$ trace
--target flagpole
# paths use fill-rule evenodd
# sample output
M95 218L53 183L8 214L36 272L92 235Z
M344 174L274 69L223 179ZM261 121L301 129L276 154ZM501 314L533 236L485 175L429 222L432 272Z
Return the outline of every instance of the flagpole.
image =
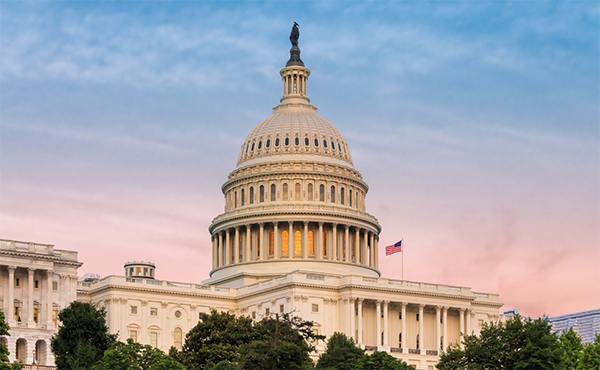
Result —
M401 280L404 280L403 276L404 270L404 262L403 264L404 259L403 256L404 258L404 253L405 247L404 243L400 244L402 245L402 251L401 249L402 257L402 267ZM403 241L403 237L402 240L400 241Z

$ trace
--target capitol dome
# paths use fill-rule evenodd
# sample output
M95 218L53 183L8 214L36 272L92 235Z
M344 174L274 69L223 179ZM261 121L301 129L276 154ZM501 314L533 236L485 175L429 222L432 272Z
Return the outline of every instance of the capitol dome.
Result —
M300 270L315 274L318 279L318 272L338 273L342 275L380 276L377 257L378 239L381 228L376 218L367 213L365 202L368 186L354 167L349 147L342 135L332 124L318 115L307 94L307 84L310 73L300 58L300 50L291 38L290 59L280 73L283 84L283 95L271 116L262 121L251 131L241 146L236 167L222 186L225 202L224 213L216 217L209 228L213 245L213 269L206 283L234 287L244 286L250 283Z

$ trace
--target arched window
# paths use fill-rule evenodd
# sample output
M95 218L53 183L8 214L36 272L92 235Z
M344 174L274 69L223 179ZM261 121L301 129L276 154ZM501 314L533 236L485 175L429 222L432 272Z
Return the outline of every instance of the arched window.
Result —
M350 188L349 193L349 206L352 207L352 191Z
M343 148L344 150L344 154L346 154L346 146L345 144Z
M260 193L259 196L259 200L261 203L264 202L264 187L262 184L259 189L260 189L259 192Z
M235 201L234 199L235 207L236 209L238 206L238 194L236 190L234 193Z
M298 146L299 144L299 139L297 136L295 139L295 145Z
M323 231L322 236L322 253L324 257L327 257L327 244L326 231Z
M275 245L274 240L275 235L274 231L270 231L269 236L269 256L273 256L274 254L274 249Z
M183 349L182 348L182 332L181 328L175 328L174 331L174 347L179 350Z
M314 139L315 147L318 147L319 146L319 142L317 138Z
M245 152L247 155L249 148L249 143L246 148Z
M275 184L271 184L271 192L270 197L271 201L275 201L276 199L276 186Z
M344 187L341 187L340 192L340 204L344 205L344 199L345 191Z
M262 141L260 141L258 145L258 149L260 150L262 146Z
M250 194L249 203L252 204L254 203L254 188L252 187L250 187Z
M331 186L331 203L335 203L335 186Z
M305 146L309 146L309 139L307 136L305 139Z
M285 146L289 146L289 139L287 136L285 139Z
M279 147L279 142L280 144L279 138L276 138L275 143L275 147Z
M255 143L252 143L251 150L252 151L254 151Z
M339 143L338 144L338 149L341 153L341 151L342 150Z
M296 230L294 234L294 254L297 255L301 255L302 253L302 238L301 234L302 234L300 230Z
M333 141L331 142L332 150L335 150L335 143Z
M313 184L311 183L309 183L307 187L307 200L309 201L313 201Z
M294 190L295 196L295 200L299 201L300 199L301 201L301 184L299 183L295 183L295 192Z
M344 259L345 261L346 256L345 239L345 235L346 234L342 233L341 243L342 255L342 259Z
M266 148L269 148L270 146L270 139L268 139L266 143Z
M351 253L351 258L354 262L355 259L356 245L356 240L355 235L353 235L351 236L350 245Z
M282 200L287 201L288 199L288 184L286 183L284 183L282 187Z
M241 192L241 205L244 206L245 204L245 189L242 189Z
M328 145L327 147L327 142L324 138L323 142L324 148L327 149Z
M281 243L282 255L283 255L287 256L289 252L288 248L289 244L288 236L288 232L287 230L283 230L281 236Z
M314 250L314 234L312 230L310 231L308 231L308 238L307 243L308 249L308 253L310 256L314 256L315 255Z
M323 184L322 183L319 187L319 200L321 201L325 201L325 192L324 188L325 188Z

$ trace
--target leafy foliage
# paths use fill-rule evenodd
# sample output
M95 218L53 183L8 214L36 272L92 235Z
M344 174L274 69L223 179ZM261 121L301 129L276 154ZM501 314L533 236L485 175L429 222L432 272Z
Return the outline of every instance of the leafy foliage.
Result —
M385 352L377 351L370 355L366 354L359 362L356 367L356 369L365 370L375 369L398 370L414 370L414 368L410 366L405 362Z
M127 343L119 342L114 342L110 349L106 350L101 360L94 366L94 370L168 370L172 369L177 370L184 370L185 367L158 349L147 345L143 345L135 342L131 339L127 339Z
M10 369L10 366L8 364L9 360L8 357L9 353L8 349L5 345L0 343L0 370ZM0 336L10 336L9 332L10 328L8 324L7 324L5 320L4 313L0 310Z
M259 334L259 338L251 343L241 346L240 351L241 359L240 364L245 370L262 369L302 369L311 368L315 365L308 354L316 350L315 345L318 340L324 340L324 336L318 335L313 332L313 323L287 314L277 314L273 317L267 317L255 324L254 328Z
M187 333L184 345L181 351L171 350L169 354L182 364L188 368L209 368L223 361L238 362L239 358L238 350L242 345L246 345L259 339L259 333L254 329L252 320L247 317L237 317L226 312L220 312L212 311L210 315L206 314L202 314L200 322Z
M596 370L600 369L600 334L597 334L593 343L588 343L584 346L582 355L581 360L579 364L579 369L586 370Z
M348 338L344 333L336 332L330 338L327 343L326 351L322 354L321 354L316 366L317 369L353 370L364 357L364 351L358 347L357 347L352 338Z
M561 357L562 351L560 342L557 336L551 332L551 326L546 318L533 320L525 319L518 315L503 323L497 323L485 324L481 331L480 336L468 335L464 336L464 351L457 345L450 346L446 352L442 354L440 361L436 367L441 370L458 369L547 369L561 367L562 363Z
M578 369L583 355L583 346L580 336L579 338L571 327L568 331L563 333L559 338L561 344L562 350L562 363L565 369Z
M106 313L103 309L99 310L89 303L85 303L73 301L70 305L59 313L59 318L62 324L57 334L52 337L51 342L51 346L52 350L55 355L55 362L58 368L63 369L89 369L103 357L104 351L108 349L116 339L116 334L108 334L108 328L105 321Z

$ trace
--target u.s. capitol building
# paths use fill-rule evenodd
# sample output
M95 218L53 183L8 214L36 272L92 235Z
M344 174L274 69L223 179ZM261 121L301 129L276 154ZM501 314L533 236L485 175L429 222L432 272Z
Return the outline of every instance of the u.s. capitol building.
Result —
M156 280L154 264L147 262L127 262L124 276L110 276L92 282L79 282L76 299L106 308L109 328L123 340L129 338L167 351L172 346L181 348L187 332L199 322L199 314L215 310L250 316L257 320L276 312L289 312L315 323L315 330L328 337L337 331L346 333L367 351L386 351L420 369L433 369L438 360L439 351L460 340L461 334L478 332L483 323L499 319L499 295L473 292L471 288L381 278L378 266L380 225L375 217L367 213L366 200L368 186L353 164L350 148L340 132L329 122L318 115L307 94L309 71L302 62L296 40L292 40L290 59L280 73L283 83L283 96L271 115L252 130L241 146L236 167L222 186L225 201L224 212L215 218L209 228L212 238L212 270L209 278L200 284ZM52 246L36 248L33 244L4 241L0 246L0 273L3 309L12 328L11 336L2 339L11 351L11 361L18 357L31 364L35 346L39 364L53 364L49 348L49 337L56 329L56 313L74 299L71 282L80 262L63 259L74 256L65 250L56 260ZM325 343L319 343L318 352L324 351ZM43 266L38 260L48 261ZM52 267L49 261L61 267Z

